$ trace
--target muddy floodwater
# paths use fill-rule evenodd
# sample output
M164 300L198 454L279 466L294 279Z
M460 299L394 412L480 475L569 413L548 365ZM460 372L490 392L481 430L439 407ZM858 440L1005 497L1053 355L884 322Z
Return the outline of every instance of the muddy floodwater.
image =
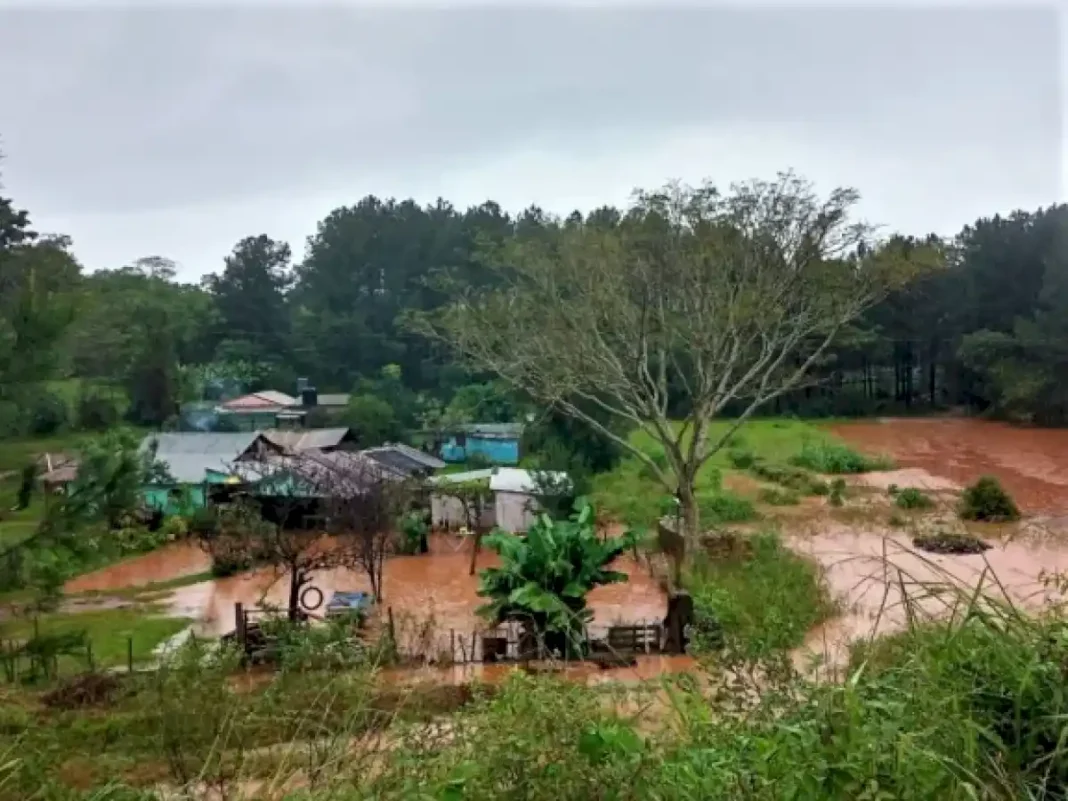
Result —
M499 564L497 555L485 549L479 554L475 576L469 575L471 541L457 537L434 534L429 555L388 557L384 570L383 605L391 608L402 635L432 627L448 637L451 629L461 635L485 626L474 610L485 601L477 595L478 570ZM171 614L195 620L197 633L215 637L234 629L234 607L237 602L249 608L265 604L285 606L288 590L286 577L267 567L232 577L201 582L176 589L164 602ZM107 591L165 581L202 572L210 567L210 558L193 544L170 545L159 550L78 578L67 584L67 592ZM618 558L615 568L628 574L628 582L595 588L587 599L598 627L620 622L657 622L663 619L667 607L664 593L644 567L628 555ZM342 568L315 572L312 584L321 590L327 603L335 591L370 591L366 574Z
M845 423L831 427L834 433L861 450L891 455L900 467L919 469L950 485L966 485L986 474L997 476L1025 513L1058 516L1068 515L1068 429L1044 429L1019 427L983 419L889 419Z

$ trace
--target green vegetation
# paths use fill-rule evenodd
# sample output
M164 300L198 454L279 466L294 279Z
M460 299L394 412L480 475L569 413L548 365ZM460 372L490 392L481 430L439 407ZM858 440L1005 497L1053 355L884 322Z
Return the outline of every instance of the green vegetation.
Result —
M894 494L894 502L897 507L907 510L928 510L934 508L934 501L927 494L916 488L909 487L902 489Z
M765 532L738 541L728 554L701 556L688 570L684 582L694 596L698 635L697 646L705 649L727 646L732 653L751 659L764 658L800 645L809 629L834 614L835 609L821 580L818 568L783 545L775 532Z
M723 488L724 471L740 470L781 487L783 491L777 498L788 501L794 494L806 495L827 494L829 488L825 482L807 470L787 463L808 442L836 443L830 435L809 423L793 420L759 419L749 421L732 439L730 447L718 452L698 473L695 484L701 520L710 526L757 519L751 500ZM647 465L629 457L609 472L593 476L591 496L602 511L631 525L649 525L660 515L674 513L672 500L652 477ZM640 447L656 462L665 458L659 446L642 431L631 434L631 442ZM730 429L728 420L711 425L711 436L723 436Z
M484 569L480 575L479 595L489 600L477 611L494 624L517 619L533 636L544 639L549 652L556 650L562 655L583 653L583 631L594 615L587 607L587 594L595 587L627 580L626 574L610 569L612 562L623 552L636 546L632 532L622 537L604 538L596 531L593 508L587 504L565 520L554 520L547 515L540 515L523 537L498 530L485 538L485 545L500 555L501 567Z
M94 663L101 668L125 665L128 657L128 642L132 640L134 662L148 661L153 657L153 651L159 644L186 627L191 621L179 618L163 617L160 610L152 607L138 607L60 614L56 613L40 616L36 624L32 620L22 619L5 623L2 630L4 638L10 640L27 640L38 634L43 637L67 635L83 631L91 644ZM85 668L84 659L69 656L70 664L60 666L61 675Z
M859 453L843 444L826 440L809 440L804 443L800 452L791 458L791 464L819 473L835 475L846 474L855 474L879 470L888 470L893 468L893 462L885 457L870 457Z
M1004 489L996 478L991 476L983 476L972 485L966 488L962 494L959 510L961 519L994 522L1011 522L1019 519L1020 513L1013 499Z
M774 506L788 506L797 505L801 499L799 493L791 490L772 487L768 487L760 490L758 498L762 503Z

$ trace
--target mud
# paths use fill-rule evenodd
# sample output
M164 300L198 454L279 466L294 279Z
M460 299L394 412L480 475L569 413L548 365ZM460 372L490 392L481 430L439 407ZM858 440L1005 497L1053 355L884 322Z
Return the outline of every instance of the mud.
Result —
M905 468L888 471L878 471L861 474L851 477L851 483L881 490L888 490L892 485L901 488L914 488L934 492L951 492L960 490L961 486L955 482L941 476L933 475L926 470L918 468Z
M608 683L617 684L636 684L663 676L692 671L696 666L695 659L685 655L638 655L636 665L625 667L601 668L591 663L583 662L549 664L529 663L524 667L514 664L470 664L441 667L407 668L391 669L383 672L383 680L390 684L418 684L422 683L464 685L478 682L492 684L503 682L515 671L530 670L591 686Z
M123 561L97 571L80 576L68 582L64 587L65 593L104 592L148 585L208 571L212 564L208 554L195 543L184 542L171 544L146 554Z
M944 418L940 419L892 419L845 423L832 427L832 431L856 447L869 452L889 454L902 468L916 468L959 485L968 485L984 474L996 475L1026 514L1068 515L1068 429L1044 429L1020 427L986 420Z

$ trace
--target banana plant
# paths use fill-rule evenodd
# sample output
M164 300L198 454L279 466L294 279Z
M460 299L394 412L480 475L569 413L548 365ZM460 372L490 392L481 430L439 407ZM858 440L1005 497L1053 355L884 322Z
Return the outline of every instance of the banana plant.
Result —
M484 544L501 557L501 567L484 569L480 575L479 595L488 599L478 613L495 624L510 620L520 620L530 633L562 643L569 656L583 650L585 626L593 617L587 606L587 594L596 586L626 581L627 575L609 568L618 556L635 545L636 533L628 532L622 537L600 538L596 530L594 508L583 502L567 520L554 519L546 514L539 515L524 536L497 530L485 538Z

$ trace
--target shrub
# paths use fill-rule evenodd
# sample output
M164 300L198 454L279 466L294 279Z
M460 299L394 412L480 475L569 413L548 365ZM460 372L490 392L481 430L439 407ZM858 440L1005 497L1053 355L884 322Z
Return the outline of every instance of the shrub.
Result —
M913 510L926 510L934 507L934 501L927 495L918 489L909 487L898 492L895 498L895 505L902 509Z
M420 511L410 511L402 517L399 525L400 533L398 547L399 553L411 555L425 552L429 527L426 522L424 513Z
M1018 507L996 478L991 476L984 476L964 490L959 510L960 518L967 520L998 522L1008 522L1018 520L1020 516Z
M846 485L844 479L840 478L836 478L830 485L828 497L828 501L831 506L839 507L843 505L846 491Z
M54 392L43 392L32 399L28 417L30 433L39 436L47 436L55 433L68 422L68 408L64 398Z
M913 546L933 553L962 555L982 553L990 548L988 544L969 534L963 534L948 532L938 532L934 534L917 536L913 540Z
M185 518L179 515L173 515L165 518L160 529L160 535L168 542L174 541L185 538L189 533L189 527Z
M765 488L759 492L759 500L764 503L775 506L786 506L795 505L800 502L800 497L798 493L789 489Z
M889 526L896 527L903 527L906 523L906 519L896 512L893 512L889 517L887 522Z
M733 448L728 451L727 457L730 464L736 469L743 470L747 470L753 467L756 462L756 457L754 453L748 449L738 448Z
M773 482L806 495L826 495L830 489L824 481L802 469L793 466L768 463L756 460L750 469L753 474L762 479Z
M893 465L888 459L881 457L868 457L840 443L808 440L804 443L800 452L790 459L793 465L826 474L854 474L878 470L890 469Z
M707 490L698 492L697 499L701 524L717 524L748 521L757 518L756 511L751 501L747 499L726 491L718 490Z
M96 431L102 431L112 427L118 423L120 417L118 408L112 399L99 391L90 390L80 394L76 406L77 425L83 430Z

